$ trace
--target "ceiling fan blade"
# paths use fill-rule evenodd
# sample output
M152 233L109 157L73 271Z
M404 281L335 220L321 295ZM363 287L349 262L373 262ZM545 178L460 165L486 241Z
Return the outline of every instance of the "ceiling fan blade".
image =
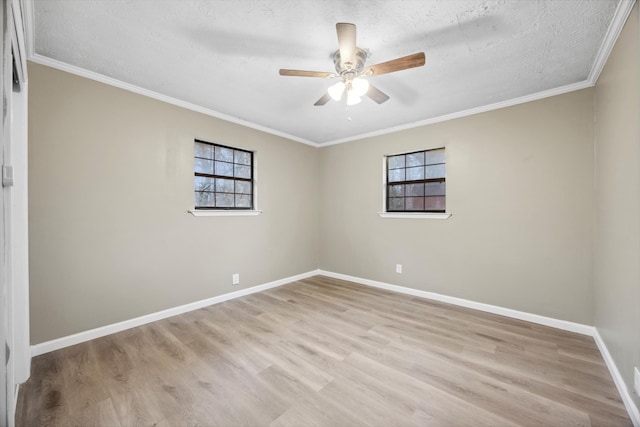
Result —
M316 106L322 106L326 104L331 98L329 94L327 93L326 93L313 105Z
M364 70L364 74L371 75L379 75L421 66L425 65L425 56L424 52L417 53L389 61L371 66Z
M385 102L389 99L389 96L384 93L374 86L370 84L369 83L369 88L366 94L366 95L374 101L379 104L381 104Z
M319 77L324 78L333 77L334 73L327 72L309 71L300 70L280 69L278 73L282 76L289 76L312 77Z
M355 66L356 36L356 27L354 24L346 23L337 23L336 26L337 35L341 61L341 65L349 62Z

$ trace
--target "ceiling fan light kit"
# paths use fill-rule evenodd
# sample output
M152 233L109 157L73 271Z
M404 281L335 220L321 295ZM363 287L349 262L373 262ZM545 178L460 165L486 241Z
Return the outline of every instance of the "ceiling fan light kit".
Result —
M354 105L360 102L362 97L367 94L370 85L368 81L362 78L358 77L352 80L340 81L329 87L328 92L332 99L340 102L346 90L347 94L347 105Z
M344 99L346 93L346 102L348 106L360 103L362 97L366 95L376 103L381 104L388 100L389 96L372 85L364 77L379 75L421 66L425 65L425 54L421 52L375 65L365 68L365 63L369 55L368 51L356 46L356 25L348 23L336 23L339 49L334 53L333 58L336 73L284 69L280 69L279 74L285 76L336 78L341 80L329 87L327 93L320 98L314 105L319 106L325 105L331 99L338 101Z
M333 85L328 88L328 92L332 99L336 101L339 101L342 97L346 88L346 86L344 82L343 81L339 81Z
M355 105L361 102L361 97L360 97L351 91L350 90L347 94L347 104L348 106Z
M366 80L362 78L356 78L351 81L351 90L358 96L364 96L367 92L369 88L369 82Z

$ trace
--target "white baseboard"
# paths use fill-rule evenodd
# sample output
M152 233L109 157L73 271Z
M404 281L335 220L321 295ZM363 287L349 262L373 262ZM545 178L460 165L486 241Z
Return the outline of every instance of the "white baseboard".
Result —
M331 277L383 289L451 304L504 316L552 327L589 336L593 335L593 326L586 325L552 318L502 307L449 296L386 283L322 270L319 270L319 274Z
M599 333L595 327L577 323L551 318L534 314L468 300L410 288L333 272L319 270L318 274L365 285L429 299L478 310L552 327L593 337L603 357L634 426L640 427L640 414L613 359Z
M640 427L640 412L638 408L635 404L625 383L622 376L617 367L604 341L595 327L593 336L598 347L608 368L629 415L634 426L635 427Z
M391 284L322 270L314 270L309 272L206 299L128 320L38 344L31 347L32 356L35 356L149 323L254 293L277 287L289 283L318 275L322 275L365 285L469 308L552 327L593 337L613 378L615 384L632 421L634 427L640 427L640 414L613 359L599 333L595 327L492 305ZM17 395L13 405L17 404Z
M273 288L289 283L311 277L319 274L319 269L259 285L195 302L175 307L117 323L85 331L68 336L45 342L31 346L31 353L33 357L59 349L91 340L163 319L240 297Z

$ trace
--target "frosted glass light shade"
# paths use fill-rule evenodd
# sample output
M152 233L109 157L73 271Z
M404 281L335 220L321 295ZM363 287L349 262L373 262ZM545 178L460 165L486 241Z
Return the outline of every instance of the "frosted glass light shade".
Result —
M352 106L350 105L355 105L361 102L361 98L352 90L348 92L347 97L347 105Z
M367 92L369 88L369 83L367 80L360 78L356 78L351 81L352 87L352 91L359 97L360 97L364 96Z
M328 92L332 99L336 101L338 101L342 98L345 88L346 87L344 81L340 81L333 85L328 88Z

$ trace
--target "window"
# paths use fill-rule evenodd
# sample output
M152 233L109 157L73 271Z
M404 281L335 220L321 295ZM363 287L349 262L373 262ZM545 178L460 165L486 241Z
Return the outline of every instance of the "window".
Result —
M386 212L428 212L445 213L445 152L443 148L388 156L386 158Z
M195 140L194 159L195 179L195 209L253 210L254 179L253 174L253 152L220 145L199 140Z

